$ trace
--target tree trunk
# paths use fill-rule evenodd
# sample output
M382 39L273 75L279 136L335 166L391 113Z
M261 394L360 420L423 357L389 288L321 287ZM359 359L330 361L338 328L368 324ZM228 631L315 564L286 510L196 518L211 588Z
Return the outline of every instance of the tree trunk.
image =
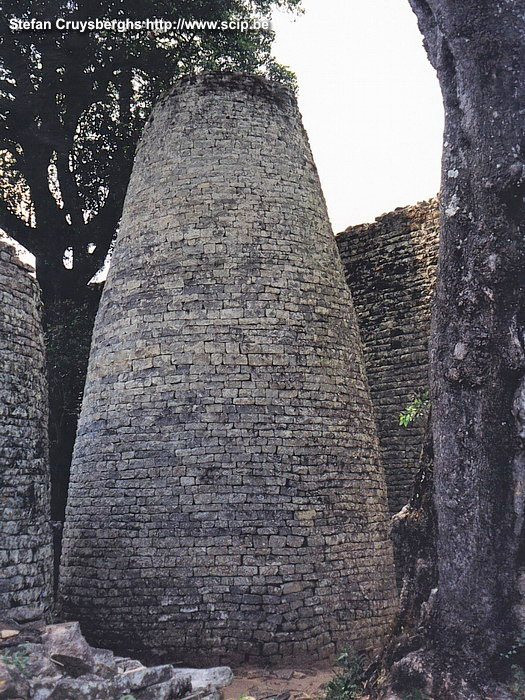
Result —
M523 495L525 476L525 267L525 9L523 0L464 0L410 0L423 34L428 55L438 74L446 107L441 196L441 238L438 275L433 312L430 349L435 508L437 515L437 553L438 589L424 652L410 655L393 667L394 687L419 688L440 699L505 697L505 691L490 686L502 671L502 657L518 633L512 609L515 600L520 541L523 537Z
M431 607L428 602L432 597L432 590L437 584L436 555L436 518L433 500L433 450L430 415L429 415L412 495L408 504L392 518L392 537L400 589L400 606L393 634L383 651L381 669L387 669L404 656L424 644L429 622L429 614Z

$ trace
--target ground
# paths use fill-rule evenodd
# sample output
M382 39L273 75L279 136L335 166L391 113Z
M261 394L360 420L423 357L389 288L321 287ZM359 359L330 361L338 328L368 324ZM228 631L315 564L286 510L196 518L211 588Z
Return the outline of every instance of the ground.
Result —
M269 700L273 697L277 700L314 700L324 697L325 693L323 686L330 681L336 671L329 666L318 666L276 669L268 669L252 667L246 667L234 669L234 679L232 684L223 690L224 700L233 700L253 698L257 700Z

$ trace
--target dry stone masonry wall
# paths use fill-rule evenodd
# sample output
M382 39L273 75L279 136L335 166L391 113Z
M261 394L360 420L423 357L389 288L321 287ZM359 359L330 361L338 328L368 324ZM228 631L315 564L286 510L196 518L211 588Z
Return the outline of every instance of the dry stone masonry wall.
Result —
M30 274L30 269L19 260L13 247L5 241L0 240L0 609L21 606L39 606L44 612L50 607L52 587L52 547L51 543L49 479L47 444L47 390L45 374L45 356L40 313L40 293L36 282Z
M400 510L409 498L422 443L425 426L423 420L416 421L407 427L399 426L399 415L415 395L428 388L428 340L430 320L430 304L436 269L439 228L439 213L436 199L421 204L398 209L377 219L374 223L351 227L336 237L354 301L362 337L367 373L378 427L383 463L386 474L390 510L394 513Z
M97 320L74 456L65 528L61 583L64 606L92 641L144 657L202 663L263 659L274 664L301 657L330 657L346 644L368 645L377 642L389 626L394 608L392 555L387 533L385 491L356 321L315 168L294 98L282 87L251 76L212 74L182 80L156 106L140 143L126 200L121 228Z

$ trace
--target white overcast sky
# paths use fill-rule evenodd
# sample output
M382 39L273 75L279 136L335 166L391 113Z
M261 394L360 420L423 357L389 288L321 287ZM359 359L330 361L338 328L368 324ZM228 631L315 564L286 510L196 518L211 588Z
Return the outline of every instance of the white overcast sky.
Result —
M350 225L371 221L382 213L435 196L439 188L443 111L437 78L427 59L415 18L407 0L303 0L304 14L298 17L284 12L274 12L273 25L276 35L274 55L297 74L299 89L299 104L319 173L334 230L338 232Z

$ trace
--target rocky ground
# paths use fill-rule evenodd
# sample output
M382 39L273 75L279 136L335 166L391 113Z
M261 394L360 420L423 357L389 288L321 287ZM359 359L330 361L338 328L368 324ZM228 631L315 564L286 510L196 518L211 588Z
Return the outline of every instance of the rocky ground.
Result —
M84 638L76 621L46 626L38 609L20 607L0 613L0 699L23 700L221 700L220 689L232 683L233 676L231 669L227 667L204 669L176 668L170 665L146 667L136 660L115 656L110 650L92 648Z
M14 609L0 612L0 700L21 700L240 700L316 700L325 696L323 686L334 676L334 670L327 667L289 668L282 669L240 668L233 673L229 667L218 667L207 669L180 668L169 665L146 667L136 660L116 656L108 650L91 647L84 638L77 622L46 625L38 608L19 607Z

